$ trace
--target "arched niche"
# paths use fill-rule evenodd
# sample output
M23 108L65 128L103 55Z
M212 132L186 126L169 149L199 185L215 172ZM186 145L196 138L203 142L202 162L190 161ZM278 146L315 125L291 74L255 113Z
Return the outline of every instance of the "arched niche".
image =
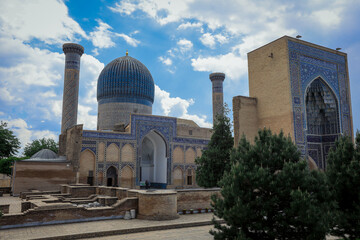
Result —
M121 161L124 162L133 162L134 160L134 149L132 145L131 144L127 144L123 146L121 152Z
M79 183L81 183L93 185L93 180L95 168L95 155L91 150L87 149L82 152L81 151L79 162Z
M186 169L186 184L187 186L191 186L195 185L195 170L191 167L190 167Z
M173 185L176 187L183 186L183 172L181 168L180 167L176 167L174 170L172 176L173 174Z
M118 171L115 166L111 166L107 169L106 174L107 184L105 185L110 186L117 186L118 184L117 185L118 179Z
M127 166L126 166L122 168L121 173L120 186L126 188L133 188L134 184L134 182L133 171L131 167Z
M315 168L314 164L321 169L326 169L326 160L329 150L334 144L340 133L339 106L337 97L333 91L326 82L320 76L311 82L306 89L305 96L306 122L306 136L307 152L310 160L308 165L312 168Z
M339 121L338 106L338 102L336 97L331 88L319 77L310 83L306 91L306 98L305 102L306 106L307 133L315 135L337 134L340 132Z
M184 163L184 152L182 148L178 146L178 147L175 148L173 152L173 163Z
M109 162L116 162L120 161L120 155L119 151L120 151L118 146L114 143L110 144L107 148L106 153L106 161Z
M191 147L187 149L185 155L186 164L187 163L195 163L196 153L192 147Z
M164 140L158 133L154 131L150 131L143 139L141 143L141 150L140 173L140 181L146 182L146 180L151 183L151 187L155 187L162 188L166 187L167 181L167 158L166 156L167 148L166 144Z

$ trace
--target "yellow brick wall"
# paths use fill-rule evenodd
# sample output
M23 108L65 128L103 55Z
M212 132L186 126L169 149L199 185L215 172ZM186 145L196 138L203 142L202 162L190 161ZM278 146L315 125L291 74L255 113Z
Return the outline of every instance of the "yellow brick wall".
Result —
M126 145L122 147L121 154L121 161L124 162L134 162L135 158L134 157L134 151L133 147L129 144L126 144Z
M257 105L257 98L252 98L241 96L237 96L233 98L233 107L234 129L234 147L237 147L240 139L244 134L249 141L253 142L254 138L257 134L258 130Z
M105 157L105 144L104 142L100 142L98 146L98 160L99 162L103 162Z
M294 140L293 117L291 102L291 96L288 53L287 44L287 38L284 37L279 39L253 51L248 54L249 84L249 93L250 97L257 98L257 105L258 127L261 128L267 127L277 134L282 129L287 136L289 134Z
M193 148L188 148L186 151L185 155L185 159L186 163L195 163L195 159L196 155L195 150L194 152Z
M89 175L89 171L93 171L93 176L95 176L95 154L91 151L87 149L85 151L81 152L80 157L80 161L79 159L80 166L79 170L80 174L79 178L79 182L82 183L86 184L87 182L87 178Z
M117 145L112 143L113 144L110 144L107 148L106 157L106 161L109 162L116 162L120 161L120 158L119 149Z
M183 172L181 168L178 167L174 169L173 174L173 185L176 187L183 186Z
M184 150L183 152L182 148L178 147L176 147L173 152L173 162L176 163L184 163Z
M201 157L202 155L202 151L199 147L198 149L197 147L196 152L197 157Z
M129 166L125 166L121 171L120 186L123 187L128 188L132 188L134 187L134 183L133 170Z

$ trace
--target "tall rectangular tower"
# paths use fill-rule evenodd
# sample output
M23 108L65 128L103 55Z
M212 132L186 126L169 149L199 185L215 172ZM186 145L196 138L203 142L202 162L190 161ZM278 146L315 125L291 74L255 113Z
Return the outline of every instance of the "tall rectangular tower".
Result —
M240 108L245 102L246 97L238 96L233 99L234 127L236 145L242 133L247 133L250 139L256 135L256 131L247 132L244 128L248 123L243 115L249 114L243 110L251 109L251 118L255 118L252 113L256 112L256 120L252 121L253 129L268 127L274 132L284 131L285 135L289 134L303 155L309 156L313 164L322 169L326 168L326 160L330 147L334 145L335 140L342 134L353 137L353 132L349 80L347 66L347 55L344 53L290 37L285 36L248 53L249 83L249 93L252 105L245 108ZM235 121L235 118L242 120L244 122Z

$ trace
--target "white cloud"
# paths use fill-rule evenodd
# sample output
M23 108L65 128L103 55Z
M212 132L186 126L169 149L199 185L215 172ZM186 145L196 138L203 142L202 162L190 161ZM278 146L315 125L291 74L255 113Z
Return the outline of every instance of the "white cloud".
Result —
M130 0L124 0L115 4L115 7L110 7L111 10L118 13L123 14L131 15L134 11L139 10L146 12L150 16L156 20L159 24L163 25L169 23L178 21L185 15L190 11L188 4L189 3L193 2L193 0L172 1L166 0L160 0L152 1L146 0L138 1L134 3Z
M22 85L31 86L29 85L46 86L54 86L61 78L59 64L62 64L61 72L63 71L64 65L64 55L62 54L51 52L48 50L42 50L38 48L33 48L17 40L4 38L0 38L0 51L1 53L0 60L3 63L0 67L0 76L2 80L1 85L13 86ZM18 86L23 87L25 86Z
M201 36L200 41L206 46L212 48L214 48L216 43L215 41L215 37L209 33L206 33Z
M214 48L217 42L221 44L228 42L228 38L221 34L212 35L211 33L205 33L200 37L200 41L206 46L210 48Z
M178 26L177 30L184 30L190 28L201 28L203 24L199 22L195 23L188 22L184 23L183 23Z
M91 111L93 111L93 108L89 106L85 106L80 104L78 106L78 124L84 124L84 129L95 130L96 130L97 126L97 115L95 114L91 114Z
M94 31L89 34L91 40L94 46L100 48L109 48L115 46L115 44L112 40L111 38L113 34L109 29L112 29L112 27L99 19L95 20L98 22L99 26L96 27Z
M168 66L172 65L172 60L170 58L166 57L164 57L160 56L159 59L162 63Z
M5 0L1 1L0 16L0 28L1 34L9 37L18 39L22 41L28 41L34 38L38 39L47 43L62 43L65 41L74 41L78 35L86 39L87 37L85 33L77 22L72 19L68 14L68 10L63 1L51 0L26 1L16 0L8 1Z
M211 128L212 124L207 121L207 117L204 115L188 114L188 108L195 103L193 99L188 99L188 100L177 97L170 97L170 93L160 89L156 84L155 86L155 100L153 108L156 112L155 114L181 118L188 119L195 121L199 126Z
M96 57L99 53L97 48L108 48L113 47L116 45L114 41L113 40L114 37L120 37L125 40L125 42L131 46L136 47L137 47L140 42L140 41L127 35L123 33L115 33L111 31L112 27L106 23L105 23L99 19L97 21L99 25L99 26L96 27L94 31L89 34L91 40L93 44L96 48L92 51ZM136 34L140 31L135 31L130 34Z
M104 67L104 64L99 61L99 60L92 56L90 55L84 54L81 58L80 84L80 89L82 89L83 90L85 94L80 94L85 96L84 97L80 99L80 102L87 105L91 105L96 106L97 102L96 97L97 85L97 81L100 74Z
M220 34L217 34L214 36L216 39L220 44L224 44L224 43L228 42L228 38Z
M5 39L0 39L0 52L6 54L0 55L0 59L3 63L2 57L10 56L6 65L0 67L0 96L0 100L15 105L21 100L22 104L18 106L18 111L22 111L30 118L37 119L41 118L53 121L60 126L62 107L62 97L64 65L64 54L61 54L42 49L34 48L15 40ZM105 65L91 55L83 54L81 58L79 106L79 118L78 123L84 123L86 127L94 129L93 120L87 122L87 119L93 119L97 116L96 85L98 76Z
M122 33L123 34L115 34L118 36L122 38L126 41L126 43L134 47L138 47L136 46L141 42L127 35Z
M25 120L20 118L16 118L18 119L3 119L1 120L8 123L9 130L10 129L13 131L17 138L19 138L21 144L21 148L19 152L21 154L22 150L28 142L29 143L36 139L44 138L44 137L53 139L58 142L58 137L56 133L48 130L36 130L29 126Z
M51 90L47 91L39 94L44 98L52 98L57 96L53 90Z
M193 44L190 40L184 39L180 39L177 43L177 44L179 47L180 52L184 53L192 49L193 45Z
M0 86L0 98L1 100L10 104L13 104L17 102L21 102L22 100L21 98L13 96L5 86Z
M129 1L123 1L119 3L117 3L116 2L115 7L109 7L112 11L117 12L122 14L126 14L129 15L133 13L137 8L136 4L134 4Z
M51 100L49 103L50 107L51 105L51 110L55 117L59 120L58 123L61 124L62 107L62 99L60 100Z
M241 57L231 52L227 54L223 55L214 56L208 57L199 57L195 59L191 59L191 64L195 71L218 72L224 72L227 78L234 81L247 74L247 62L246 57Z
M314 22L320 23L323 27L328 28L334 29L334 28L338 27L341 22L342 19L341 16L342 9L336 8L334 9L326 9L315 11L310 14L310 18L313 19Z

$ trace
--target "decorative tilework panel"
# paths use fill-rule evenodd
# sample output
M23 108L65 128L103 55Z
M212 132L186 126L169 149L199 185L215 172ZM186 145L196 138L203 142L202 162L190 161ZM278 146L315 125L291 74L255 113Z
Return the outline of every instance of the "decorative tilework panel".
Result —
M346 61L345 57L334 53L288 40L289 64L291 88L293 112L294 116L294 131L295 141L304 156L306 143L305 138L307 126L306 123L306 109L305 105L306 89L313 80L319 77L331 88L335 95L339 104L340 126L340 132L350 135L352 131L351 126L350 117L348 89L348 79L346 69ZM323 149L315 144L308 143L308 152L320 168L324 168L326 164L323 164L321 159L325 159L326 155ZM323 144L333 140L331 139L321 138ZM309 141L312 141L311 136Z

